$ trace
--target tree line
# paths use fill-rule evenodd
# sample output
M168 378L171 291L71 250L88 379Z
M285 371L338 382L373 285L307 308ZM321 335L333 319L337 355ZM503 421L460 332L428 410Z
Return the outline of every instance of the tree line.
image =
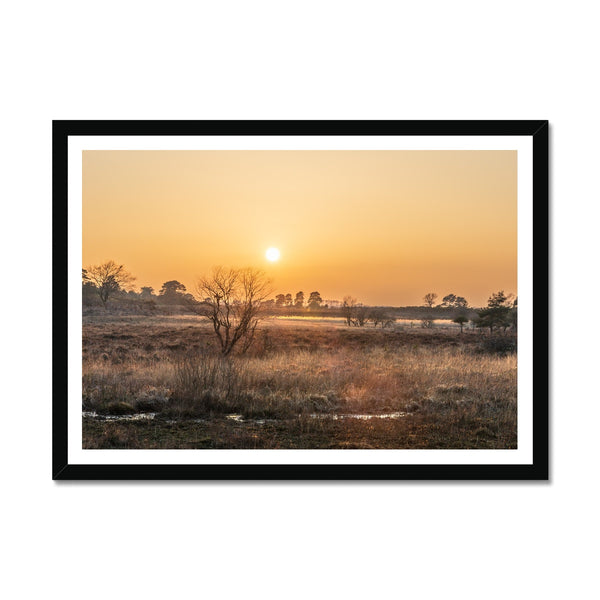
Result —
M487 306L476 311L477 316L471 319L474 328L489 329L490 334L501 329L504 334L509 328L517 331L518 313L518 298L512 294L507 294L501 290L489 296ZM465 313L468 306L467 300L463 297L451 293L443 297L442 302L436 307L454 308L459 310L458 314L453 318L453 322L459 324L462 334L464 325L470 320ZM429 292L423 297L424 305L432 309L438 297L437 293ZM432 327L432 320L426 316L422 321L422 327Z
M320 294L317 290L310 293L307 303L305 304L305 296L303 291L298 291L293 299L291 293L283 294L277 294L274 300L267 300L266 303L280 308L291 307L300 309L306 306L308 309L315 310L322 307L326 307Z
M136 278L127 271L123 265L119 265L113 261L108 261L99 265L90 266L82 270L82 281L84 302L92 297L98 297L103 307L106 307L110 298L114 297L133 299L138 299L144 301L156 301L162 304L180 304L194 299L193 295L188 293L185 285L176 280L165 281L156 295L154 288L149 286L143 286L138 293L133 288L133 283Z
M144 286L138 293L133 290L134 276L122 266L111 260L99 265L93 265L81 270L84 299L91 294L97 295L105 309L110 298L115 296L134 297L143 302L158 301L167 304L181 304L191 311L208 319L219 342L222 354L228 356L236 347L243 353L252 344L258 323L269 306L304 308L304 292L297 292L293 300L291 294L279 294L273 299L268 299L273 293L271 283L263 271L249 268L241 269L217 267L197 281L195 294L189 293L184 285L176 280L166 281L156 295L152 287ZM471 320L477 328L489 328L490 334L499 329L505 330L517 327L517 298L500 291L490 296L486 307L477 311L477 317ZM348 326L364 327L369 321L375 326L387 327L395 323L395 317L382 307L369 307L359 302L353 296L345 296L341 305L341 313ZM466 315L468 304L465 298L452 293L444 297L439 307L460 310L453 320L460 325L462 335L464 323L469 321ZM306 306L307 310L315 310L322 307L323 301L318 291L310 292ZM429 293L424 296L425 306L433 310L437 294ZM432 323L432 315L428 315L422 323Z

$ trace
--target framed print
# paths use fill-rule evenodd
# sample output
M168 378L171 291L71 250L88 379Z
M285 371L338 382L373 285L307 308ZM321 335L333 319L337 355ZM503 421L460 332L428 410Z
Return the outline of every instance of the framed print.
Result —
M259 480L548 479L548 121L53 121L53 479L255 479Z

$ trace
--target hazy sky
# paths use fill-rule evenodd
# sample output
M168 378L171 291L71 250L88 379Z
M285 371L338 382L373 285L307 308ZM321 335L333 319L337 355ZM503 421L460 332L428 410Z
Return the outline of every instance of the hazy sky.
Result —
M272 279L276 293L319 292L324 299L339 299L348 294L367 304L420 305L425 292L437 292L440 298L450 292L466 297L471 305L481 306L495 290L517 293L517 151L83 151L83 267L111 259L124 264L137 278L137 287L148 285L158 291L164 281L178 279L192 292L197 276L208 272L212 266L252 266L264 269ZM280 261L272 264L265 259L265 250L272 245L281 251Z

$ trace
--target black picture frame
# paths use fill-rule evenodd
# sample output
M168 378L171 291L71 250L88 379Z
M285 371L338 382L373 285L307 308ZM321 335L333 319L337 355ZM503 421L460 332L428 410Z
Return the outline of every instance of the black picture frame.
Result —
M52 477L56 480L547 480L549 476L548 427L548 143L549 124L547 120L433 121L78 121L57 120L52 122L53 218L53 424ZM532 138L533 224L533 290L535 301L533 320L533 461L529 464L199 464L68 464L68 352L67 331L69 310L81 310L78 306L70 307L67 298L68 224L68 141L70 136L151 136L280 136L391 136L527 136Z

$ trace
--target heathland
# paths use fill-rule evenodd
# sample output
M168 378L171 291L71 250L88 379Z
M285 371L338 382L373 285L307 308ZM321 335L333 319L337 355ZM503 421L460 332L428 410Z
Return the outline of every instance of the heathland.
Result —
M212 325L205 317L188 314L121 314L97 307L83 311L83 448L305 449L314 448L517 448L517 371L516 334L506 331L493 334L461 326L449 320L432 320L425 328L422 322L391 318L385 327L352 327L341 317L274 316L261 320L251 345L244 354L221 355Z

